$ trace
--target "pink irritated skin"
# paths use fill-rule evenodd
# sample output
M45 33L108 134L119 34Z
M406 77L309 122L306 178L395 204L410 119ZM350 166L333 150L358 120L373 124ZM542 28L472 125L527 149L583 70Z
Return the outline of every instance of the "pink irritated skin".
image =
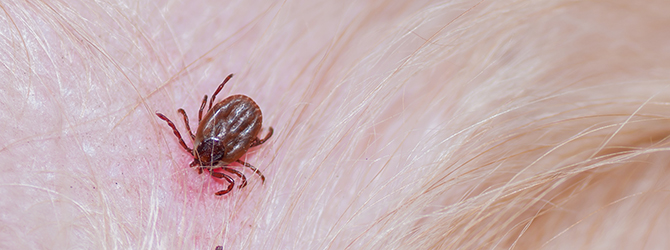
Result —
M663 2L495 1L270 1L98 2L77 1L9 2L1 4L0 33L0 103L0 249L213 249L220 244L225 249L458 249L497 248L636 249L666 245L668 217L665 204L669 175L667 146L670 57L667 40L669 3ZM218 101L233 93L252 97L263 111L263 137L271 125L275 129L272 138L240 158L264 172L266 183L247 168L231 164L246 175L249 185L222 196L213 195L229 183L188 167L193 157L180 146L171 129L153 114L160 111L176 124L189 147L193 144L176 109L185 108L194 131L202 95L210 95L228 73L236 74L217 97Z

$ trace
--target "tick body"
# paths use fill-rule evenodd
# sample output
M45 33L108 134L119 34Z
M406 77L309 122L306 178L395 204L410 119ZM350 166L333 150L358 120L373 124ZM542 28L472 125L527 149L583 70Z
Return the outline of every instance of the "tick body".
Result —
M231 191L235 182L231 176L222 172L215 172L214 169L219 169L239 177L242 181L239 188L246 186L247 182L244 173L227 166L232 163L236 162L249 168L259 175L263 183L265 178L258 169L240 159L249 149L262 144L272 136L274 130L270 126L268 133L262 140L258 136L262 128L262 114L260 108L250 97L243 95L233 95L212 106L216 96L233 75L231 73L219 86L214 93L209 103L209 107L204 117L202 115L207 103L207 95L204 96L198 115L199 124L195 135L191 132L187 114L183 109L177 110L183 117L186 128L193 142L193 149L189 148L185 143L173 122L161 113L155 113L159 118L167 122L180 142L181 146L193 156L194 160L190 163L190 167L196 167L201 174L203 170L208 170L211 176L221 179L225 179L229 184L227 189L219 191L215 195L222 195Z

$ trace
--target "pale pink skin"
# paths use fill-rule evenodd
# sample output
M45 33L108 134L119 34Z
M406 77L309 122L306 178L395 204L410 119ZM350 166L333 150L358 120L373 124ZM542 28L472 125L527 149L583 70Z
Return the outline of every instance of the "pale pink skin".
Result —
M670 51L668 34L670 2L481 1L246 1L122 2L99 6L91 1L3 2L0 29L0 103L0 249L213 249L219 244L228 249L322 249L461 248L658 249L669 244L667 236L670 213L667 207L670 170L666 138L670 132ZM263 110L263 136L271 125L275 130L273 138L241 158L262 170L267 182L242 167L250 185L220 197L213 194L228 184L187 167L193 158L181 148L167 125L153 114L158 111L173 119L190 147L191 143L177 110L184 107L195 131L201 97L209 95L230 72L236 74L217 98L238 93L252 97Z

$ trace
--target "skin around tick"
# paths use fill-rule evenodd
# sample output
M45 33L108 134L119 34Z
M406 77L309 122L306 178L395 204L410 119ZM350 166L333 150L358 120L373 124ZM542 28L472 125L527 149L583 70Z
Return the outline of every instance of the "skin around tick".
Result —
M244 95L233 95L214 105L203 118L198 127L195 137L193 149L193 153L200 162L200 166L212 168L219 164L226 165L236 161L246 153L261 130L262 122L262 114L260 109L256 103L250 98Z
M246 176L241 172L227 166L234 162L238 163L250 169L260 177L264 184L265 178L259 170L250 164L239 159L249 150L249 148L261 145L273 135L273 128L269 127L267 135L262 139L257 137L262 127L262 114L260 108L250 97L242 95L233 95L212 106L217 95L228 81L233 77L231 73L219 86L214 93L204 118L202 115L207 103L207 94L203 99L198 114L199 123L195 136L191 130L187 113L182 109L177 110L183 117L185 125L190 137L193 141L193 150L187 146L173 122L163 114L157 112L156 115L171 127L181 146L195 158L190 164L190 167L196 167L200 174L207 169L211 176L221 179L225 179L229 184L227 189L219 191L215 195L222 195L231 191L235 182L233 178L225 173L213 171L219 169L237 176L243 181L239 188L246 186L247 182Z

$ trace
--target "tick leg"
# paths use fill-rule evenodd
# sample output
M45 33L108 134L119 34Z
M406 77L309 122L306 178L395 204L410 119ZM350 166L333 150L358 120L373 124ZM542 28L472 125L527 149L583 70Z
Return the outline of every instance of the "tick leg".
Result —
M160 113L156 112L156 115L161 119L167 122L169 126L173 129L173 132L177 138L178 138L181 145L184 149L192 155L193 154L191 149L187 146L181 136L174 123L167 118L167 117Z
M256 168L250 164L245 162L238 159L238 160L235 161L249 168L254 171L254 173L258 174L262 180L263 184L265 180L265 179L264 175Z
M208 110L211 109L213 103L217 95L222 89L227 82L233 77L233 74L229 74L224 80L218 87L212 96L212 98L211 98Z
M250 147L254 147L262 144L266 142L273 134L273 128L271 127L269 127L269 131L267 135L263 139L259 139L258 137L253 140Z
M202 103L199 110L198 117L199 118L198 120L199 124L202 119L202 114L207 102L207 98L208 98L206 94L203 99Z
M226 167L223 167L222 169L229 172L234 174L238 176L241 180L242 178L242 184L238 187L241 188L242 188L246 186L247 185L247 181L245 175L238 171L234 169Z
M183 117L185 125L186 128L189 133L190 136L193 141L195 141L195 137L191 130L189 123L189 120L187 115L185 111L184 110L180 108L178 111Z
M234 186L234 179L231 177L223 173L210 171L211 176L221 179L227 179L225 180L229 182L227 189L216 192L216 193L214 194L218 196L223 195L231 191Z

